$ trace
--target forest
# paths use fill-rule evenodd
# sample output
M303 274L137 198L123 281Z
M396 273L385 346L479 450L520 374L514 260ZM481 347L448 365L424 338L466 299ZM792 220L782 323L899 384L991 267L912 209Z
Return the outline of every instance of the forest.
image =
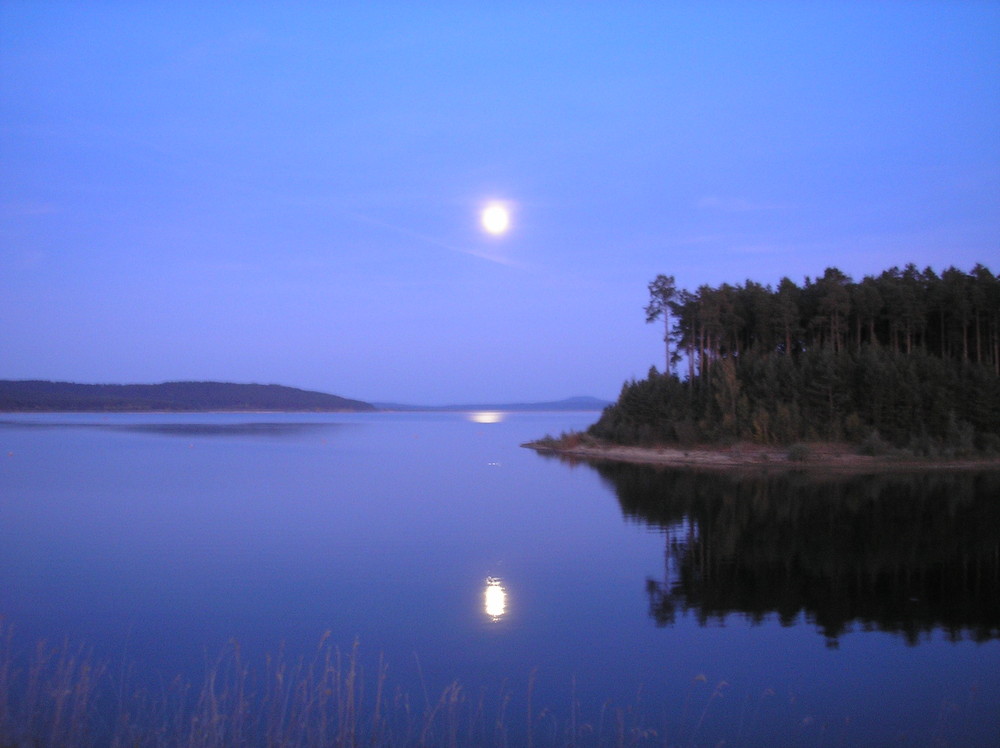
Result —
M834 266L800 286L785 276L775 288L747 280L743 285L702 286L693 291L676 288L673 276L660 275L650 283L646 320L664 324L665 371L650 370L647 379L626 381L617 400L589 430L590 436L621 444L753 442L777 445L820 440L855 442L870 454L905 448L914 454L959 456L976 452L1000 453L1000 278L980 264L967 273L951 266L939 274L910 264L855 281Z

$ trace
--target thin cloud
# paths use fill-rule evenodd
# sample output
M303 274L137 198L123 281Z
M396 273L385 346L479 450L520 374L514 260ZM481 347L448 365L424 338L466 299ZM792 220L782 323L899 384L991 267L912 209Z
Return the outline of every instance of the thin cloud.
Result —
M268 36L264 31L257 29L241 29L200 43L185 49L177 55L172 66L175 70L192 70L208 64L213 64L219 61L228 61L251 50L265 46L268 41Z
M696 206L701 209L709 209L732 213L769 211L781 209L785 206L779 204L755 202L742 198L722 198L715 196L705 196L697 201Z
M24 202L10 202L8 203L0 204L0 216L7 218L12 218L45 215L56 213L57 209L54 204L48 203Z
M415 239L423 243L439 247L456 253L465 254L509 267L521 268L522 265L504 256L492 254L479 250L455 246L418 232L355 212L350 212L345 214L358 221L390 230L398 234Z

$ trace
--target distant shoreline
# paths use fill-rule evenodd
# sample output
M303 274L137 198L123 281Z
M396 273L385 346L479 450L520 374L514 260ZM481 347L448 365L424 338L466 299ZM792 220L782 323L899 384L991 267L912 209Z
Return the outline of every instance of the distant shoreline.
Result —
M0 416L45 415L92 415L96 416L119 415L200 415L231 414L250 415L259 414L263 415L272 414L344 414L379 413L385 411L373 410L335 409L178 409L133 409L45 410L41 409L27 410L0 409Z
M0 380L0 411L28 413L43 412L210 412L214 411L239 412L273 411L278 412L333 412L374 411L375 407L368 403L325 393L272 384L268 385L205 381L166 382L158 384L86 384L40 380Z
M558 441L539 440L520 445L544 455L551 455L569 461L612 461L663 467L723 470L742 469L829 470L840 472L864 472L906 470L962 470L977 469L1000 470L1000 457L950 458L926 458L893 455L871 456L858 454L852 444L812 443L786 447L781 447L741 443L725 447L698 446L689 448L662 446L645 447L595 443L563 444Z
M226 412L322 413L379 412L447 412L502 411L508 412L551 411L598 412L612 403L593 397L579 395L555 401L500 403L480 403L427 406L385 402L372 403L320 392L273 384L267 385L204 381L165 382L158 384L86 384L40 380L0 380L0 413L84 413L193 413Z

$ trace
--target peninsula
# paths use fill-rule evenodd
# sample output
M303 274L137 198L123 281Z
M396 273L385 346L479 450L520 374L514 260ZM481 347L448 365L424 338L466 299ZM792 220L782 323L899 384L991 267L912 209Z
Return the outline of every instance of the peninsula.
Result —
M919 456L905 449L890 450L878 455L861 453L857 445L841 442L798 443L789 447L744 443L729 445L701 445L684 447L673 445L644 446L615 444L591 439L585 434L567 434L555 439L548 437L521 445L543 455L556 457L569 463L586 462L619 462L664 467L706 470L763 469L821 470L842 473L869 473L889 471L989 469L1000 470L1000 455L980 454L961 456Z
M652 368L645 379L625 382L618 398L586 432L544 438L524 446L579 459L607 459L667 464L724 467L767 464L836 465L853 469L886 465L958 466L983 463L1000 466L1000 278L980 264L967 273L952 267L939 274L908 264L856 282L834 267L801 286L784 277L776 288L749 281L742 285L701 286L693 292L676 288L673 277L661 275L650 283L646 321L664 323L665 371Z

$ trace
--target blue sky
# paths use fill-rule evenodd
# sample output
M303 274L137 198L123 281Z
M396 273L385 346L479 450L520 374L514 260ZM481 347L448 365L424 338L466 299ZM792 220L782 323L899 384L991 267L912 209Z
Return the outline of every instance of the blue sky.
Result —
M624 381L661 362L661 327L643 323L648 283L657 273L673 274L680 287L815 277L832 264L855 278L901 264L1000 268L1000 2L525 3L0 2L0 377L120 383L202 379L285 384L363 399L426 403L545 400L583 393L613 399ZM512 230L500 238L479 228L478 211L492 198L512 206Z

